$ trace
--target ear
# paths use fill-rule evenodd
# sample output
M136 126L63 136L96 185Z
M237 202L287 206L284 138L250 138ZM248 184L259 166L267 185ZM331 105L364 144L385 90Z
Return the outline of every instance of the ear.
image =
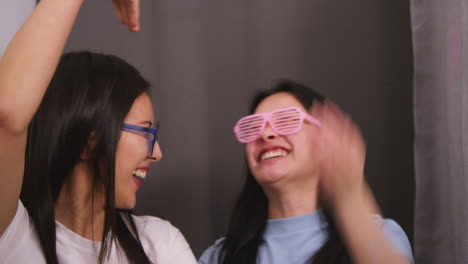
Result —
M83 160L88 160L91 156L97 143L95 132L92 132L89 137L88 140L87 144L83 150L80 155L80 158Z

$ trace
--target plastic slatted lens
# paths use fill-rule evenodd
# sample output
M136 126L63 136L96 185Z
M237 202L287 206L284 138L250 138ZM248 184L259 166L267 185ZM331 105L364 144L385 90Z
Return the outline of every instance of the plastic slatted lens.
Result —
M301 125L301 120L300 113L297 109L293 109L289 108L272 113L272 117L271 118L272 124L277 131L281 134L288 134L296 132L300 127Z
M249 116L240 120L239 123L239 133L240 131L239 137L243 140L247 141L252 140L259 135L264 123L264 119L262 116L258 116L252 115L254 116Z

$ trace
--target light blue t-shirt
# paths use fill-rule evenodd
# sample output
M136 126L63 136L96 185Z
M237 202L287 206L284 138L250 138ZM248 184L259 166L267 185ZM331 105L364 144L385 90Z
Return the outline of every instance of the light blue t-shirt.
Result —
M319 210L312 213L301 216L279 219L268 220L266 228L263 236L264 242L259 248L257 259L257 264L302 264L309 263L312 258L326 242L328 239L328 225L322 211ZM414 263L411 246L407 237L402 228L394 221L390 219L383 219L379 216L375 214L375 219L383 229L394 251L399 254L405 256ZM223 238L216 241L214 245L208 248L203 254L199 260L199 264L217 264L222 244Z

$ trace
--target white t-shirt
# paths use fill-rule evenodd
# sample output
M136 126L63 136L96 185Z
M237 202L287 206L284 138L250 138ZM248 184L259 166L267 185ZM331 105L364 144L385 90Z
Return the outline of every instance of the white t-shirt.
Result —
M188 244L183 236L178 229L173 226L167 221L151 216L134 216L134 221L138 231L139 236L145 252L151 261L158 264L193 264L197 262ZM21 201L20 201L14 218L4 233L0 238L0 263L46 263L33 222ZM83 264L84 263L97 263L101 242L94 242L80 236L56 221L57 253L59 263ZM125 254L114 242L111 250L110 257L104 263L127 263Z

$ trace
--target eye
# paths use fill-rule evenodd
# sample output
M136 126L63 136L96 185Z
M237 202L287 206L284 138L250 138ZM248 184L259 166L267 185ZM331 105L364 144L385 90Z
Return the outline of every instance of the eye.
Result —
M279 111L275 113L274 114L272 117L273 121L278 124L284 123L295 122L301 121L300 120L300 116L299 112L292 110L287 110L283 111Z
M239 125L239 129L245 133L246 133L258 130L262 127L263 123L263 118L259 116L250 116L240 121Z
M261 129L261 124L247 124L245 125L241 127L240 126L240 130L244 133L254 133L259 130Z
M273 125L279 132L286 133L294 131L301 125L301 116L299 111L295 108L285 108L287 109L282 109L277 111L273 113L272 120Z
M290 114L288 115L280 116L276 118L275 117L275 121L278 123L291 122L297 122L301 119L295 114Z

